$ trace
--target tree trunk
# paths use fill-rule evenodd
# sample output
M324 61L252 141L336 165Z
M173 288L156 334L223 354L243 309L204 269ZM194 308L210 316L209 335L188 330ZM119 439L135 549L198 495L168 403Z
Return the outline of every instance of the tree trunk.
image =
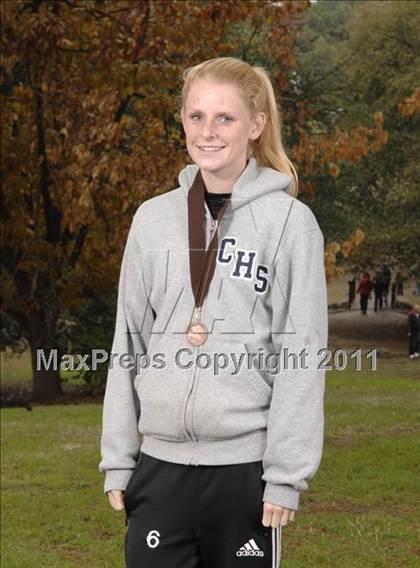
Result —
M43 310L32 311L28 316L29 330L29 339L31 354L33 381L32 400L40 402L45 402L63 394L63 391L60 378L60 366L61 354L57 339L57 320L56 311L51 304Z

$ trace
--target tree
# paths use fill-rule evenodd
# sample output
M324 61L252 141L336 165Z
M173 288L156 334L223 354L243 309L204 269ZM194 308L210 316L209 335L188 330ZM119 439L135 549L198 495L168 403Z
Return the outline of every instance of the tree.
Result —
M418 87L420 14L417 3L401 1L395 2L326 2L320 1L306 14L305 35L296 50L302 76L302 91L307 98L311 93L318 110L318 119L330 130L337 129L357 133L360 123L369 124L373 117L380 117L387 135L372 144L373 153L366 150L358 160L337 161L337 175L334 179L317 169L317 193L314 208L324 225L328 240L339 240L359 229L366 236L353 255L337 255L338 264L349 269L373 268L385 260L409 274L418 271L420 233L418 222L420 211L418 171L420 91ZM356 136L353 144L359 144Z
M60 315L78 306L87 298L97 297L109 292L116 281L120 266L122 249L133 213L141 201L175 186L177 173L187 160L180 123L177 117L182 71L188 65L223 54L241 57L249 61L266 64L279 94L279 103L294 99L296 92L290 77L295 64L293 48L302 15L309 6L309 1L262 2L232 1L165 2L146 0L140 2L99 0L31 1L21 0L2 4L2 86L3 122L1 187L2 221L2 310L17 321L30 346L33 365L33 399L44 400L61 393L59 371L37 369L36 350L60 349L57 332ZM292 155L310 173L316 141L311 142L310 115L302 100L298 104L284 105L283 114Z

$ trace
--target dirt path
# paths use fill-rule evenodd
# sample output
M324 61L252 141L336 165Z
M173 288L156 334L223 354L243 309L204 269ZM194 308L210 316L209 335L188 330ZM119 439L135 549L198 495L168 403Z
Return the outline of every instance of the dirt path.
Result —
M346 311L330 312L329 317L329 332L330 348L334 347L371 349L376 348L391 352L388 354L403 355L408 354L407 317L405 313L387 308L376 312L372 309L368 309L367 314L363 315L360 309L354 308Z

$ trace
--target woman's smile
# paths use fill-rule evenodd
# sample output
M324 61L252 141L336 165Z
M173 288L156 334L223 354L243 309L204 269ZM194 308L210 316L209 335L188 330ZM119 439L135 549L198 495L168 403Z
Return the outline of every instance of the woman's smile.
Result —
M198 147L202 152L206 153L217 152L225 148L225 146L198 146Z

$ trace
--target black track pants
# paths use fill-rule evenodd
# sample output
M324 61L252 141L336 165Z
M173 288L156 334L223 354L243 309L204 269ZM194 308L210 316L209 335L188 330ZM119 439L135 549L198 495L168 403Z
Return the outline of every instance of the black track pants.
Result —
M280 564L281 542L281 528L264 527L262 523L263 507L262 497L265 483L262 479L263 470L261 461L242 464L210 466L181 465L160 460L141 452L140 460L130 479L125 492L125 504L127 523L127 530L125 538L125 559L127 568L232 568L239 567L278 568Z

